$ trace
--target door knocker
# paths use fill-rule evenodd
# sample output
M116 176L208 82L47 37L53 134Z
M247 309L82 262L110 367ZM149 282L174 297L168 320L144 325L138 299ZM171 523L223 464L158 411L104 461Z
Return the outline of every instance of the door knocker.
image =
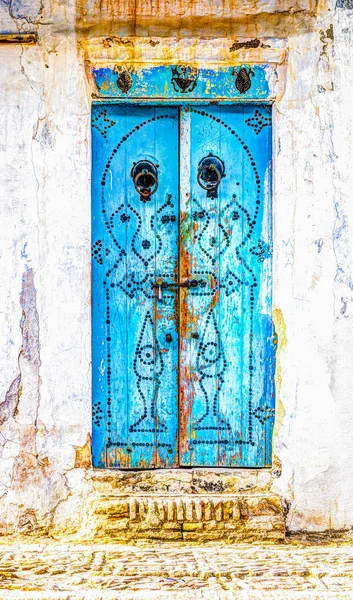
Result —
M141 202L145 202L150 201L151 197L156 191L158 187L158 174L157 169L159 165L155 165L151 162L147 160L141 160L136 163L134 163L130 173L133 180L136 191L139 193Z
M203 158L199 163L198 168L197 180L200 186L207 191L207 197L214 198L218 198L218 187L223 177L225 177L225 169L224 162L219 157L215 156L210 152L208 156Z

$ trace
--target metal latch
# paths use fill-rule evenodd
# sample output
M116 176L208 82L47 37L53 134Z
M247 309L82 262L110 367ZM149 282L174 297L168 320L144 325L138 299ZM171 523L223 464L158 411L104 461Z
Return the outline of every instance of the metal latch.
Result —
M157 296L160 301L162 298L162 290L168 288L195 288L200 285L204 286L205 282L202 280L191 279L193 280L187 280L183 282L169 282L163 281L160 277L157 281L151 285L158 290Z

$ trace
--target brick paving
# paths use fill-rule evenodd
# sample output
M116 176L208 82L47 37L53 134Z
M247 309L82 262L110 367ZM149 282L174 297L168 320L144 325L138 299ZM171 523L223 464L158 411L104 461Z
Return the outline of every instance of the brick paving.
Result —
M77 600L85 599L154 600L210 600L217 599L278 600L349 599L353 599L353 544L336 542L327 544L292 541L279 545L243 545L229 546L218 544L200 546L183 543L125 546L110 543L96 544L59 543L48 540L31 543L14 541L0 544L0 598L37 600L44 599Z

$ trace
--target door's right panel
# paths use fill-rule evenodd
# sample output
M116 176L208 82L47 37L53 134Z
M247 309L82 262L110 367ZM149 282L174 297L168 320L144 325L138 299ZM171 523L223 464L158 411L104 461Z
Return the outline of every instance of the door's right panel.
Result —
M197 287L181 289L180 318L181 335L180 360L180 453L182 465L259 467L271 465L271 445L274 415L274 374L276 339L272 322L271 131L271 110L266 105L229 107L191 107L182 109L181 126L181 238L180 270L181 280L192 279L199 281ZM224 164L225 174L199 170L200 161L211 154ZM221 181L216 189L207 190L211 178Z

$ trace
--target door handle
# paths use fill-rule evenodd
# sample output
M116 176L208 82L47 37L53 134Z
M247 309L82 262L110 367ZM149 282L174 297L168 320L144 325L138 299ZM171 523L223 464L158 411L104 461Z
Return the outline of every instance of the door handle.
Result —
M158 173L157 169L159 165L154 165L150 160L139 160L136 164L134 161L130 174L133 180L136 191L139 193L141 202L146 202L151 200L151 196L155 193L158 187Z
M217 189L223 177L225 177L225 166L223 161L217 156L214 156L211 151L208 156L206 156L200 161L198 166L197 181L201 188L207 191L207 197L216 198L218 197Z
M182 282L166 282L161 279L157 279L155 283L152 284L152 288L158 289L158 300L162 300L162 293L163 289L170 288L197 288L199 285L203 287L207 284L204 280L199 280L193 279Z
M204 283L202 280L197 280L193 279L191 280L187 280L183 282L168 282L161 280L163 279L159 279L154 283L152 285L153 288L166 288L170 287L191 288L189 287L195 288Z
M187 280L183 282L176 283L172 282L164 282L162 283L162 287L175 287L188 288L192 287L195 288L199 285L199 281L194 279L192 280Z

